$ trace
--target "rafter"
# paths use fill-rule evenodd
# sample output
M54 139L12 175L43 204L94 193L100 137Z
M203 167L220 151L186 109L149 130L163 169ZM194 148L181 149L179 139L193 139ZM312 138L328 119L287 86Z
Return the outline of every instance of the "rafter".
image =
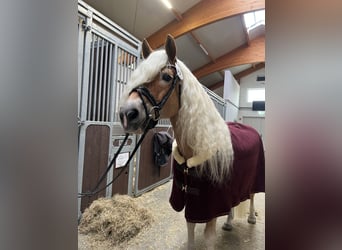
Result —
M238 73L234 75L233 75L237 82L240 83L240 79L243 77L244 77L260 69L265 68L265 63L263 62L261 63L259 63L249 68Z
M214 90L218 88L223 86L224 85L224 81L220 81L216 83L215 83L209 87L207 87L211 90Z
M147 38L149 43L153 49L160 47L164 42L165 38L168 34L172 34L176 38L184 34L193 30L217 21L237 15L244 13L261 9L265 9L265 0L251 0L247 1L237 0L203 0L191 8L182 15L182 19L178 18L175 21L171 22Z
M265 68L265 63L263 62L261 63L259 63L238 73L233 75L233 76L240 85L240 80L241 78L250 74L260 69ZM215 83L209 87L210 90L214 90L223 86L224 85L224 81L220 81L216 83Z
M200 78L217 71L236 66L244 64L247 64L263 62L265 61L265 36L260 36L250 41L250 45L245 45L238 48L216 59L216 61L205 65L194 71L193 70L193 74L198 78Z

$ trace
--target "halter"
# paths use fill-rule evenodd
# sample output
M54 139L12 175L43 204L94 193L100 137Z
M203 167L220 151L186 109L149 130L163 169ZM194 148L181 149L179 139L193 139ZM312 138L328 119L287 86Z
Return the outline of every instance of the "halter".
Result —
M155 127L158 122L160 118L160 111L163 107L172 93L178 81L182 79L182 76L180 75L180 71L178 70L177 65L174 65L170 63L169 63L162 69L167 68L171 69L170 68L174 69L176 73L168 90L159 103L158 104L156 100L150 92L145 86L141 85L133 89L129 94L133 92L137 92L143 104L146 116L145 125L145 129L143 130L148 130ZM145 97L152 105L152 106L149 111L148 109L145 100L143 97ZM179 107L180 105L180 91L181 89L179 84L179 86Z

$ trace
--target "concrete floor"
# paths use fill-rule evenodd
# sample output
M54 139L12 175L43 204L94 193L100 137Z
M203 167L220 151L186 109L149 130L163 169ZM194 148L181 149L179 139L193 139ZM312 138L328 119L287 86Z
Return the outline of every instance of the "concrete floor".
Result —
M172 209L168 201L171 190L172 180L165 184L137 198L140 204L150 210L154 216L154 223L148 228L141 232L134 238L117 246L113 246L108 242L98 242L88 235L79 234L78 245L78 249L82 250L99 249L129 249L133 250L140 249L156 249L171 250L175 249L186 250L187 234L186 223L184 217L184 212L177 212ZM215 249L233 249L254 250L265 249L265 242L264 238L265 232L265 193L260 193L255 195L255 208L258 215L256 224L252 225L247 223L247 219L249 206L249 201L240 204L237 210L235 208L235 217L233 223L233 231L224 231L221 228L226 219L226 216L217 218L217 236ZM197 224L195 230L195 241L196 249L205 249L203 234L205 224Z

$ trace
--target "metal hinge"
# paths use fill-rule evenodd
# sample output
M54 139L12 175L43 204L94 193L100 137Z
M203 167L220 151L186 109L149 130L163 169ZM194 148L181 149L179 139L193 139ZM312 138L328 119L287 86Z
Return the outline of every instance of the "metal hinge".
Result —
M85 20L83 20L82 23L82 27L84 31L89 31L91 29L91 25L89 24L90 23Z
M83 20L82 25L83 30L87 31L91 30L91 28L93 20L93 14L92 12L88 10L87 16L85 20Z
M85 123L85 121L83 121L79 118L81 117L77 117L77 121L78 127L80 127L84 125Z

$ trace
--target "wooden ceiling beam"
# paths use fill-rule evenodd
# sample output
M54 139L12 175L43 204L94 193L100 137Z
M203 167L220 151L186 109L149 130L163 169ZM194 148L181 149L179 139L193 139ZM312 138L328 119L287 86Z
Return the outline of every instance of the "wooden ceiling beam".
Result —
M252 66L252 67L246 69L234 75L233 76L240 85L240 80L241 78L250 74L260 69L265 68L265 63L263 62ZM224 81L220 81L216 83L215 83L209 87L210 90L214 90L223 86L224 85Z
M224 85L224 81L220 81L210 86L209 89L213 91L214 90L223 86Z
M265 36L260 36L250 41L250 45L245 45L238 48L218 58L213 62L207 64L192 72L198 78L203 77L217 71L236 66L246 64L257 63L265 61Z
M147 38L147 40L152 48L154 49L158 48L164 44L165 38L169 33L175 38L193 30L214 22L237 15L252 11L263 9L265 8L265 0L251 0L247 1L237 0L203 0L191 8L183 14L181 18L178 17L175 21L171 22Z
M240 83L240 80L241 78L246 76L260 69L265 68L265 63L263 62L252 66L253 67L247 68L247 69L240 72L234 75L233 75L237 82Z

